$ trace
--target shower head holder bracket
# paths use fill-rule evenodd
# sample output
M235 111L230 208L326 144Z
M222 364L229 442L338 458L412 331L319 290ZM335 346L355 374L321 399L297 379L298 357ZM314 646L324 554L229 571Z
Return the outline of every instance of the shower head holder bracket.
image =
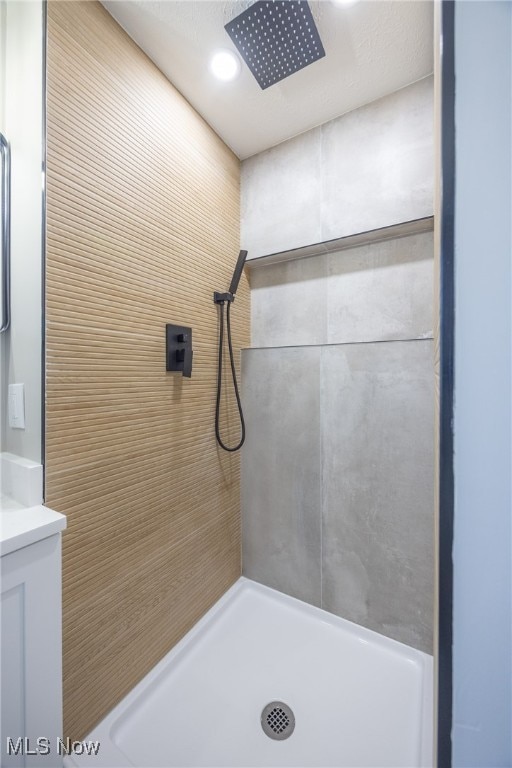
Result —
M226 302L231 303L234 301L235 297L232 293L228 292L222 293L215 291L213 295L213 301L215 304L222 305L226 303Z

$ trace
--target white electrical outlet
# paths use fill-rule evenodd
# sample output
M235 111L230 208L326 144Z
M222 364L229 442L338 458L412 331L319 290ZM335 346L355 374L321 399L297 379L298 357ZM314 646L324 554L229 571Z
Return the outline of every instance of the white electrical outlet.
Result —
M25 429L25 410L24 383L19 384L10 384L8 387L8 423L11 428L20 429Z

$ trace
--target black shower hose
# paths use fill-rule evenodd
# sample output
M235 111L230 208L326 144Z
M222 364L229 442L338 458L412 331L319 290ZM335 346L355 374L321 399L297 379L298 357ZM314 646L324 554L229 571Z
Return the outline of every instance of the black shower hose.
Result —
M231 335L230 312L231 301L227 301L227 307L226 318L228 345L229 350L230 362L235 394L239 413L241 429L241 437L239 443L233 447L229 447L221 440L219 424L222 381L222 363L224 332L224 302L219 304L220 312L218 366L216 406L215 419L215 432L217 441L221 448L229 452L236 452L241 448L245 440L245 424L237 382Z

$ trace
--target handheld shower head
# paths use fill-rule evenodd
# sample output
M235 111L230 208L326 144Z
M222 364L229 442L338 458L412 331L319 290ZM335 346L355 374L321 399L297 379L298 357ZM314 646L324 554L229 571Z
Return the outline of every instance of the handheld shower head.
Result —
M215 292L213 298L215 304L222 305L225 303L230 303L234 301L234 297L237 290L242 272L248 252L244 250L241 250L238 257L233 274L230 286L229 291L225 293Z
M243 268L248 252L244 250L241 250L234 271L229 289L229 293L230 293L234 296L237 290Z
M221 448L229 452L239 451L245 440L245 424L237 381L231 334L230 313L231 305L238 287L245 261L247 257L247 251L241 250L238 257L228 292L224 293L214 292L213 301L219 308L219 341L217 387L215 418L215 432L217 441ZM226 315L227 335L231 370L235 395L240 419L241 435L238 443L232 447L227 446L223 441L220 434L220 413L222 378L222 363L224 328L224 307L227 303Z

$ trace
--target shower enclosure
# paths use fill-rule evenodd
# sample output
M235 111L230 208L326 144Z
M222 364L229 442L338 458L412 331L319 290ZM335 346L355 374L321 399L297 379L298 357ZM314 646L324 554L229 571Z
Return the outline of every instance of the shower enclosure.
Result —
M428 766L432 765L434 537L433 191L432 180L432 78L428 78L242 163L242 242L248 251L246 270L250 285L251 340L242 350L242 395L247 435L241 454L242 577L160 663L87 734L86 743L102 743L109 765L272 766ZM373 175L357 186L347 167L359 148L361 129L367 136L365 162L378 174L389 173L390 158L396 185L391 203L385 186L374 189ZM72 765L86 766L98 759L83 752L70 757ZM168 732L169 743L157 737Z

